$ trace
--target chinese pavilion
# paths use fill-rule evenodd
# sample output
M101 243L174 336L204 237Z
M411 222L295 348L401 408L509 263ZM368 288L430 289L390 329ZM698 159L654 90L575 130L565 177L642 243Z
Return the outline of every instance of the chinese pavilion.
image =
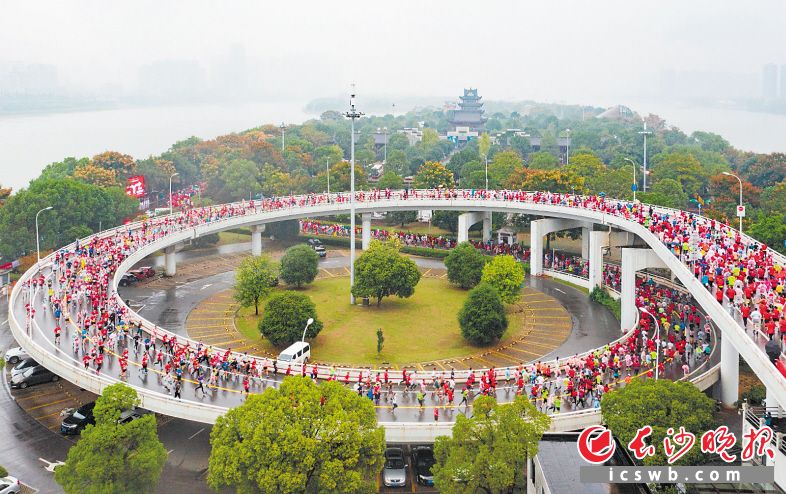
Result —
M485 124L488 119L482 116L484 112L482 98L478 94L477 89L470 88L464 90L464 94L460 97L461 101L458 103L459 109L448 111L448 119L451 131L456 131L458 127L468 127L470 131L481 132L485 129Z

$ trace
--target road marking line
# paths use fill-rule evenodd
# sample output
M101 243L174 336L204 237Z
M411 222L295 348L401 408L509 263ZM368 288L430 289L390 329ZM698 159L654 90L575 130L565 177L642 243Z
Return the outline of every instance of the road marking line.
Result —
M565 292L559 288L557 288L555 287L554 289L559 292L563 294L566 294L566 292Z
M201 429L192 435L188 438L189 440L192 439L199 434L205 430L206 429L202 428Z
M37 398L43 396L62 394L64 390L58 389L54 391L49 390L31 394L21 397L17 397L17 402L24 401L33 398Z
M42 416L33 417L34 419L39 420L50 417L56 415L58 415L63 412L62 411L58 411Z
M54 405L68 401L73 399L71 397L67 397L67 398L52 402L35 406L30 408L25 409L27 412L45 407Z

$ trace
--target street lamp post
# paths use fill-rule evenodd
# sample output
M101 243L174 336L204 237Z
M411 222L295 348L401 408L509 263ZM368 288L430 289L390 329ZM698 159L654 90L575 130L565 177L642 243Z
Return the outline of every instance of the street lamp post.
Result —
M631 159L626 157L622 159L630 162L633 167L633 184L632 188L633 194L633 201L635 204L636 200L636 191L637 187L636 172L636 163Z
M650 312L643 307L640 307L639 310L644 314L649 315L653 319L656 329L655 342L656 340L656 349L655 372L655 380L658 380L659 376L659 366L660 344L659 331L660 327L657 319L655 315Z
M643 135L643 192L647 192L647 136L653 133L647 130L647 124L645 120L644 122L643 130L638 132L639 134Z
M739 231L742 235L743 230L742 221L743 218L742 214L743 200L743 187L741 179L739 176L729 172L722 172L722 174L727 176L731 176L737 179L739 183L739 209L737 215L739 218Z
M570 133L571 131L568 127L566 130L567 137L566 138L566 165L569 165L570 142Z
M387 164L386 163L387 151L388 131L387 126L383 128L385 142L384 140L384 150L383 165Z
M170 216L173 212L173 207L172 186L172 178L180 174L176 172L172 174L171 173L169 180L169 210Z
M282 138L282 142L281 147L282 153L284 152L285 148L285 129L286 127L284 123L282 122L280 126Z
M355 120L360 118L364 114L355 108L355 97L354 88L350 98L350 109L344 115L351 120L351 135L350 178L351 197L350 198L350 226L351 230L350 237L350 300L351 304L355 304L355 298L351 291L354 284L354 279L355 275L354 270L355 252L356 248L355 243L355 229L356 225L355 212Z
M36 213L35 218L36 241L37 259L37 265L40 264L40 256L39 233L39 228L38 217L41 212L53 209L53 206L49 206L44 208L43 208Z
M484 158L485 158L485 190L488 190L488 159L487 152Z
M314 321L314 319L313 318L309 318L306 325L304 329L303 335L301 341L302 342L304 342L305 337L307 330L309 327Z

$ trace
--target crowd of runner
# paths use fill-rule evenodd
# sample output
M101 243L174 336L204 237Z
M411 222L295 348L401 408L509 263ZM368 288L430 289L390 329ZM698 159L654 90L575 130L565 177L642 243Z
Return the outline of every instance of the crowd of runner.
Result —
M63 338L69 339L73 357L98 374L104 371L106 359L117 359L117 378L129 379L129 364L140 368L136 375L145 380L152 368L164 388L180 399L186 382L193 383L195 395L205 397L222 386L242 387L243 394L272 383L275 375L298 375L340 381L381 404L383 400L395 411L400 399L424 405L427 398L440 404L467 405L475 394L514 393L530 396L541 409L555 411L597 406L601 397L615 382L626 382L642 372L650 375L657 355L661 366L677 366L686 374L711 351L710 326L687 295L639 278L635 303L660 319L657 332L647 316L621 341L583 356L500 369L482 369L466 371L360 370L302 364L281 366L280 362L212 347L180 338L162 329L144 325L110 289L111 281L120 263L139 248L180 230L254 213L348 201L348 194L317 195L277 198L226 205L188 209L172 216L151 219L73 244L56 252L51 258L51 268L26 281L28 327L36 320L34 296L43 297L42 310L52 312L53 327L39 328L50 333L56 345L63 346ZM374 191L357 193L358 202L415 197L445 198L462 197L555 204L605 212L634 221L649 229L682 261L690 264L697 279L730 310L739 309L745 329L761 330L772 338L786 334L784 314L784 264L768 247L748 241L726 225L685 212L658 213L650 207L592 197L513 191Z

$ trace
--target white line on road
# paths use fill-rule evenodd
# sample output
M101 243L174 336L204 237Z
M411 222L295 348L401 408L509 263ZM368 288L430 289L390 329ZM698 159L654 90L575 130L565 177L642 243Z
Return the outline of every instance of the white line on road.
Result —
M562 290L558 288L553 288L557 291L563 294L565 294L567 293Z
M211 284L213 283L209 283L204 285L199 289L202 290L203 290L213 285Z
M1 323L0 324L1 325L5 325L8 321L8 319L6 319Z
M205 430L203 427L202 429L201 429L192 435L188 438L189 440L192 439L199 434Z
M167 451L167 455L169 455L175 450L173 449Z
M60 461L56 461L52 462L49 461L39 457L38 459L48 465L43 468L49 472L53 473L56 467L62 465L64 465L64 462Z

